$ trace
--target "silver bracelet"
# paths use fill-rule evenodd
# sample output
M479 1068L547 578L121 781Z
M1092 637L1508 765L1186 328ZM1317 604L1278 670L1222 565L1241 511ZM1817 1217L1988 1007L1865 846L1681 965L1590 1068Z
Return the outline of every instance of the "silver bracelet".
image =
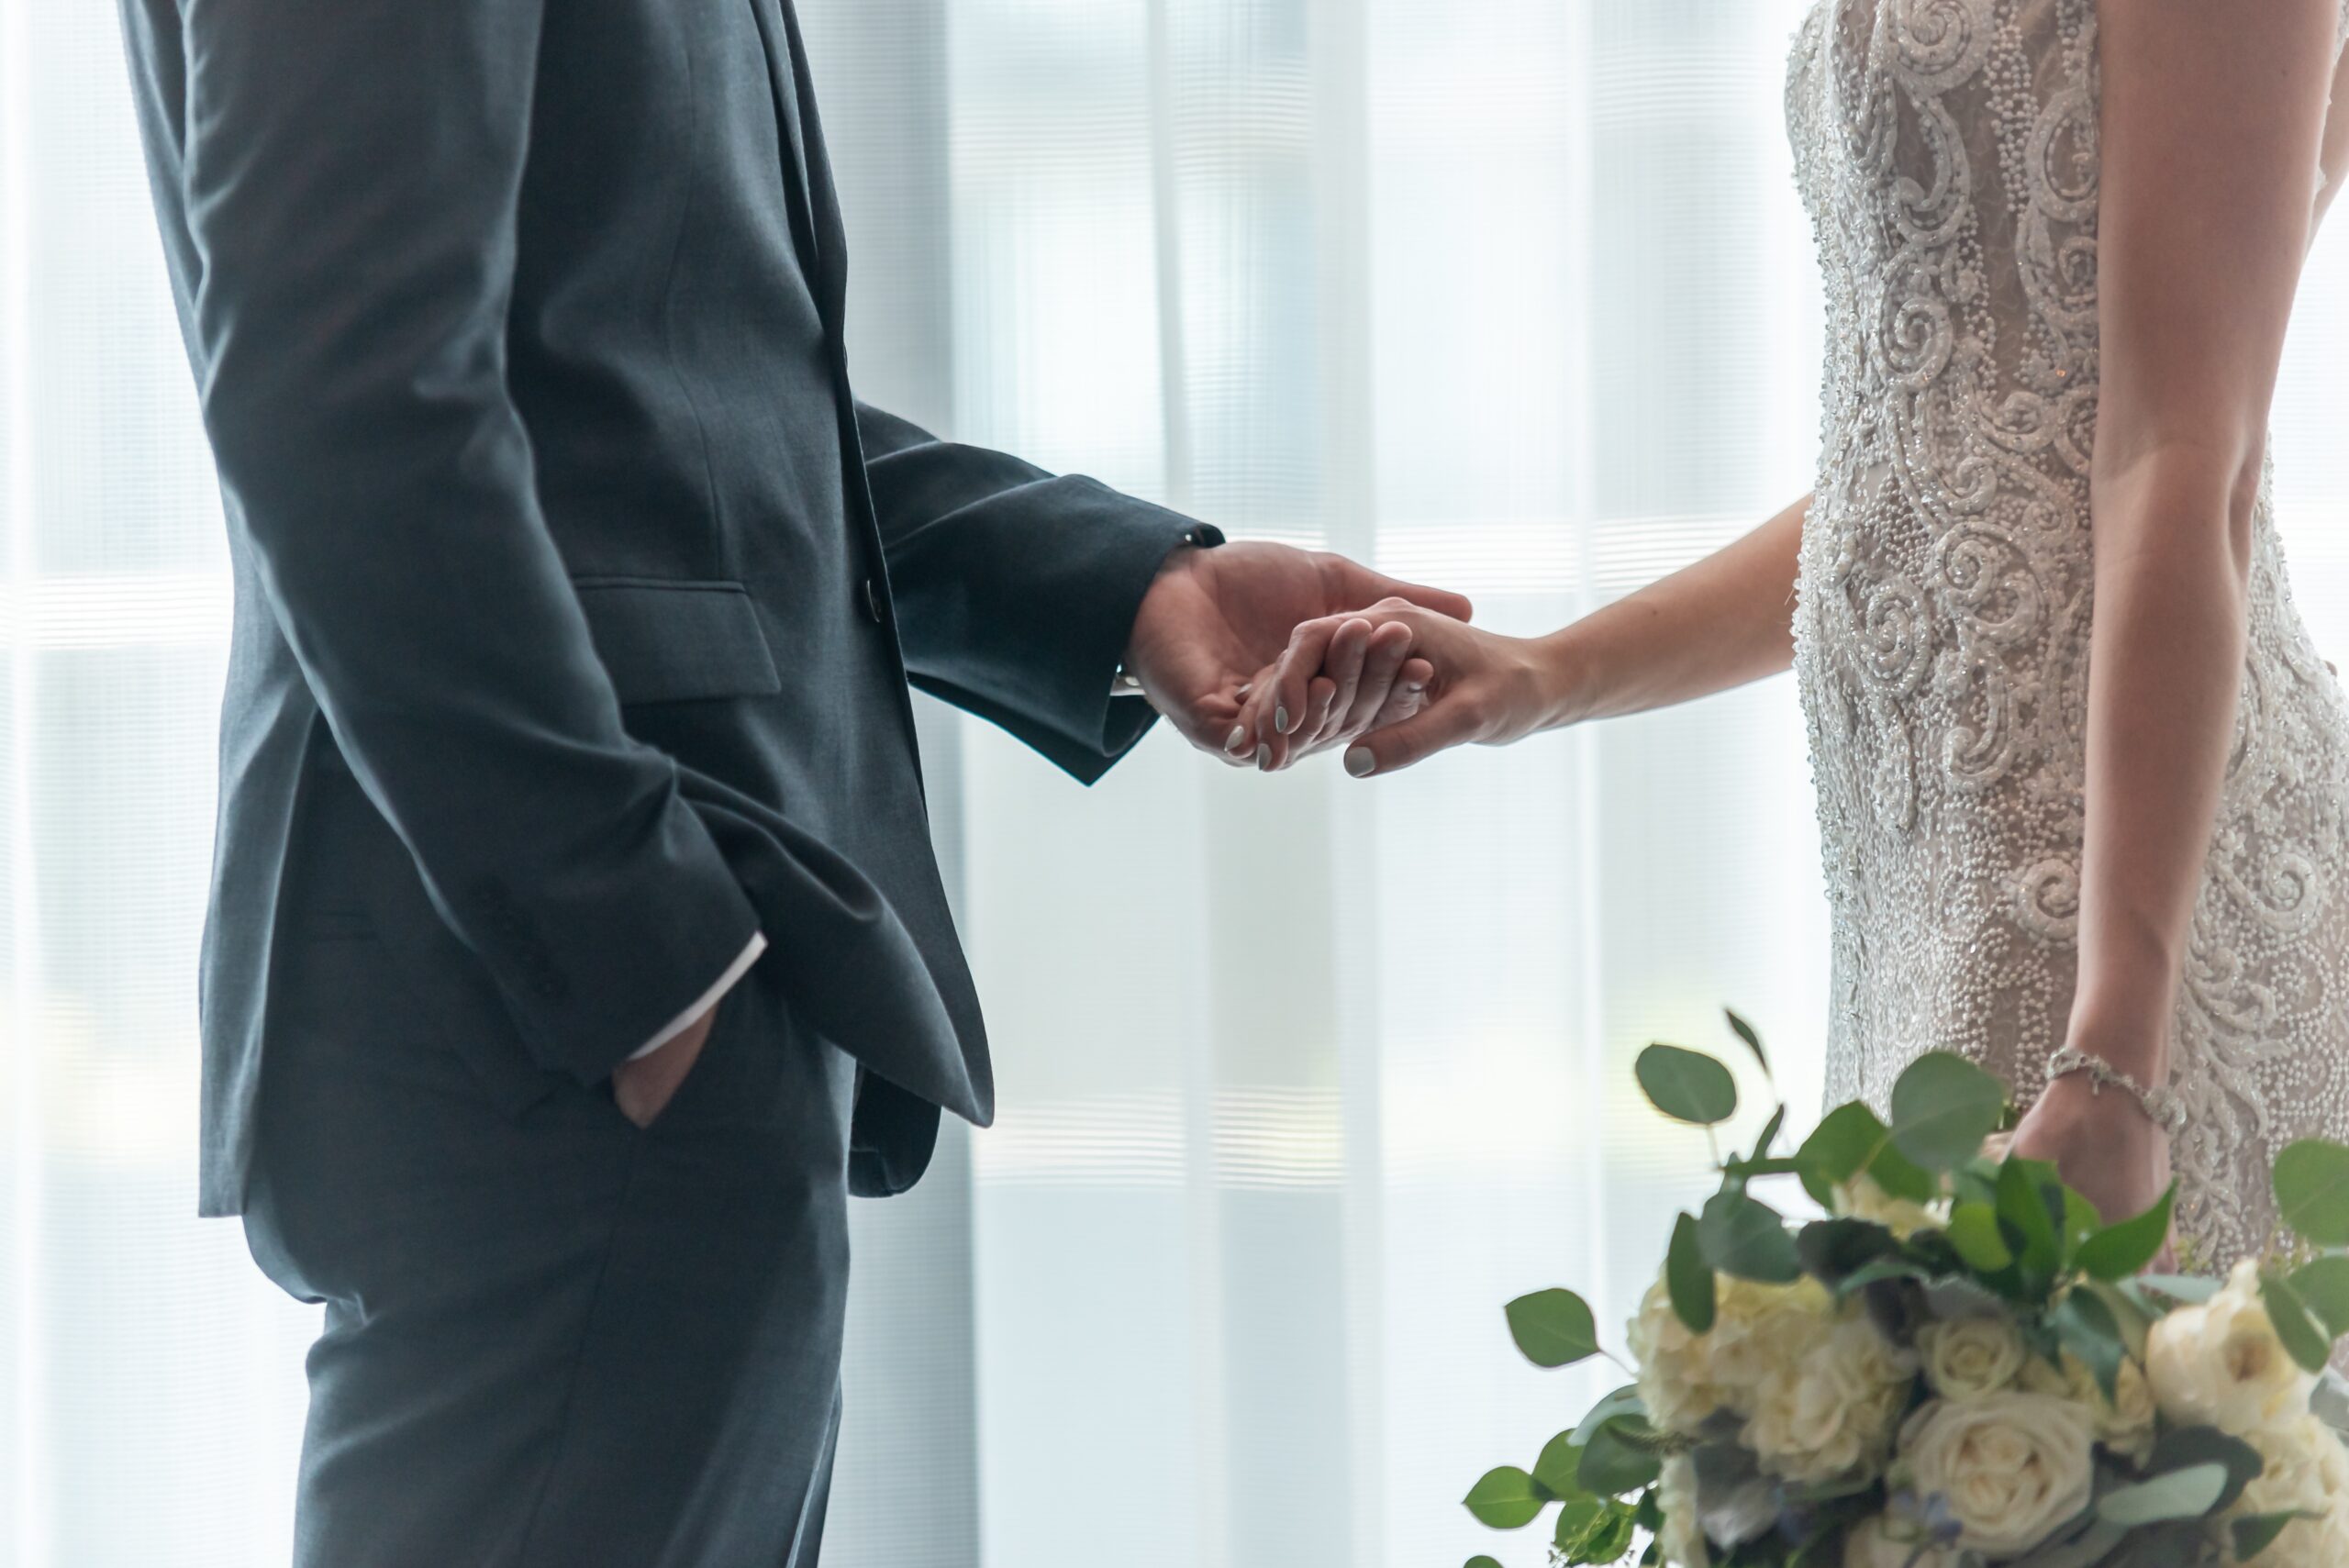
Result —
M2108 1085L2123 1091L2134 1098L2151 1119L2173 1139L2184 1133L2190 1118L2184 1100L2173 1090L2166 1087L2149 1087L2107 1061L2068 1044L2053 1053L2047 1063L2049 1082L2075 1073L2086 1073L2090 1078L2093 1092L2099 1093Z

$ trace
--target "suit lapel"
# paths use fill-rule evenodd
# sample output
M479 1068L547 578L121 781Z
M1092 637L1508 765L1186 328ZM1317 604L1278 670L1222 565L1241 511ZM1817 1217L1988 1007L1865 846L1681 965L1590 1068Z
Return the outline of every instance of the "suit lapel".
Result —
M843 328L846 288L845 229L830 172L810 71L793 0L779 0L785 28L795 102L788 130L798 168L795 189L808 204L815 251L815 294L826 327L838 342Z

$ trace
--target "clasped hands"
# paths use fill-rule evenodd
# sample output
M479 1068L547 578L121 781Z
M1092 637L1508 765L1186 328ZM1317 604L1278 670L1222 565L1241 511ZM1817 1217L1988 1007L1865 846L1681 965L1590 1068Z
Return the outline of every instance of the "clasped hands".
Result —
M1471 626L1472 606L1459 595L1390 579L1341 557L1259 543L1233 543L1216 550L1180 552L1163 569L1136 621L1128 663L1154 706L1197 746L1234 765L1276 772L1320 751L1346 747L1345 766L1358 778L1396 772L1456 744L1512 741L1553 721L1553 676L1532 643L1496 636Z

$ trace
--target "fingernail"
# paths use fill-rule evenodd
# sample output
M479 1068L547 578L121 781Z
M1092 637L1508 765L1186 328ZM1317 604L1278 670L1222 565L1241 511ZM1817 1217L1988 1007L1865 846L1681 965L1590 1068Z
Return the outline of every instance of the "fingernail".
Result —
M1288 733L1291 728L1289 714L1285 706L1276 706L1275 723L1276 731L1283 734Z
M1260 769L1268 769L1272 755L1272 750L1268 744L1262 744L1257 749L1254 759L1255 765Z
M1375 771L1376 760L1371 750L1365 746L1354 746L1345 753L1344 764L1349 773L1357 778L1368 777Z
M1230 732L1227 740L1225 750L1230 753L1238 754L1243 747L1247 735L1246 726L1238 724Z
M1235 699L1243 700L1249 695L1252 689L1252 683L1248 683L1241 685L1235 694Z

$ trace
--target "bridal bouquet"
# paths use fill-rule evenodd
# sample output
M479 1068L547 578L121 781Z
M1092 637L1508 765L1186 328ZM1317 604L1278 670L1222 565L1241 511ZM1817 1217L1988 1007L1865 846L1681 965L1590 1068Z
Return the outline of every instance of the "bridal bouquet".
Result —
M2165 1246L2175 1190L2146 1214L2108 1225L2044 1163L1985 1150L2013 1120L2005 1086L1960 1057L1935 1053L1911 1065L1893 1090L1888 1125L1863 1103L1842 1106L1792 1152L1781 1152L1782 1106L1751 1151L1717 1159L1721 1185L1697 1214L1678 1217L1661 1273L1627 1331L1632 1380L1547 1444L1531 1467L1491 1470L1464 1502L1488 1526L1523 1529L1556 1505L1551 1557L1555 1564L1661 1563L1678 1568L2349 1568L2349 1450L2323 1414L2349 1411L2348 1387L2324 1372L2335 1340L2348 1329L2349 1149L2312 1140L2284 1151L2273 1180L2291 1246L2218 1278L2142 1274ZM1716 1058L1659 1044L1639 1058L1636 1077L1659 1112L1711 1131L1737 1110L1735 1080ZM1587 1304L1569 1291L1549 1289L1508 1304L1515 1342L1537 1364L1555 1368L1604 1353ZM1792 1221L1753 1191L1772 1177L1798 1180L1827 1217ZM1731 1026L1768 1072L1754 1030L1731 1014Z

